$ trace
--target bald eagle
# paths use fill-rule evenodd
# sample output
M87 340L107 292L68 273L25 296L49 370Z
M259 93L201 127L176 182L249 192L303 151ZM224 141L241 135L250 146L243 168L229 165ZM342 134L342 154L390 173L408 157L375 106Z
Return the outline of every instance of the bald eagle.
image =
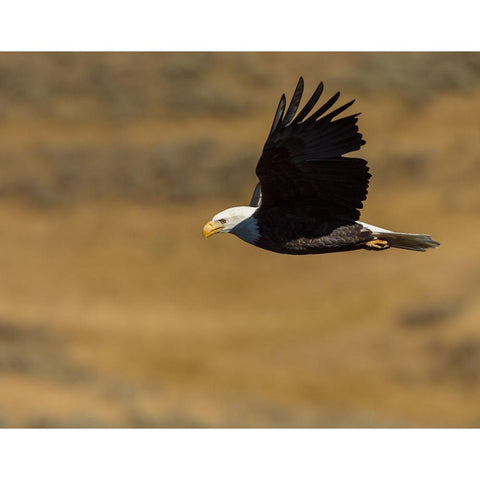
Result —
M278 253L298 255L328 253L361 249L374 250L384 250L392 247L416 251L423 251L440 245L428 235L394 232L359 221L361 209L366 198L370 175L365 159L343 156L348 153L359 150L365 142L357 128L358 113L340 118L336 118L353 104L354 100L329 112L340 97L338 92L311 114L323 91L323 83L319 84L311 97L297 115L305 83L301 76L289 105L286 109L286 96L282 95L274 117L272 126L256 169L259 180L249 205L229 208L217 214L202 228L205 239L217 233L231 233L243 240L258 247Z

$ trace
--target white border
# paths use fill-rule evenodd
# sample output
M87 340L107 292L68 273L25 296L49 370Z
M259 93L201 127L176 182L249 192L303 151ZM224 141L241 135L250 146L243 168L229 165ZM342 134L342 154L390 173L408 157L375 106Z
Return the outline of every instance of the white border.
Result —
M0 432L0 446L2 453L1 471L4 478L116 479L123 478L146 479L150 478L228 480L263 479L380 479L384 480L427 479L478 479L480 471L478 460L479 430L343 430L281 430L186 430L10 430Z
M274 2L245 0L240 2L177 0L173 2L138 0L134 2L103 0L84 0L80 2L17 0L4 3L2 7L2 22L0 30L0 50L53 50L162 51L183 50L195 51L210 50L298 51L425 50L479 50L478 17L475 2L460 0L453 2L425 2L406 0L399 2L344 0L339 2L278 0Z
M132 2L89 0L74 2L17 0L2 6L2 24L0 30L0 50L52 50L86 51L97 50L192 50L356 51L363 50L479 50L478 19L473 2L365 1L319 2L260 2L256 1L228 2L209 1L185 2L138 1ZM480 443L479 430L36 430L5 430L0 432L1 470L4 478L62 478L75 479L118 478L269 479L337 478L360 479L408 479L479 478L478 447Z

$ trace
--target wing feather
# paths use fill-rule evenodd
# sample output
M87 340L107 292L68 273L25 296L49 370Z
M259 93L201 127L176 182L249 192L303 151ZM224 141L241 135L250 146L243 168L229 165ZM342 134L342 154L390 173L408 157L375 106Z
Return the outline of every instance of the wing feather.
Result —
M345 154L358 150L365 142L357 127L358 114L335 118L349 108L354 101L349 102L329 112L340 97L340 92L334 95L309 116L323 93L323 83L319 84L313 94L295 118L305 86L301 76L285 115L286 97L282 95L274 119L271 130L256 170L261 186L261 202L260 211L272 207L281 207L294 209L312 207L319 208L327 217L357 220L367 194L368 184L370 176L366 161L360 158L344 157Z
M321 107L312 114L308 119L309 122L314 122L324 113L332 106L335 104L338 99L340 95L340 93L338 92L333 96Z
M324 87L323 82L320 82L312 96L307 103L303 108L294 121L294 123L300 123L311 111L320 97L323 91Z
M281 122L281 120L283 116L286 104L286 98L284 94L283 94L280 100L272 125L269 136L269 140L270 139L272 135L277 129Z
M323 122L328 122L330 121L352 105L355 101L356 100L353 100L349 102L326 115L320 120Z
M261 186L260 182L258 182L255 188L248 206L255 207L259 207L261 203L262 197Z
M303 92L304 86L304 82L302 77L300 77L291 101L284 118L282 122L283 125L288 125L295 115L299 106Z

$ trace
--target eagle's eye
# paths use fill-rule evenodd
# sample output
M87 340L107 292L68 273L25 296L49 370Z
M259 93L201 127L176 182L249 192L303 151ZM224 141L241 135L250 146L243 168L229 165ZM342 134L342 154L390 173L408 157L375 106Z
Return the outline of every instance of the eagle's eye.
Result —
M223 219L219 219L219 221L221 224L225 224L226 223L226 219L222 218Z

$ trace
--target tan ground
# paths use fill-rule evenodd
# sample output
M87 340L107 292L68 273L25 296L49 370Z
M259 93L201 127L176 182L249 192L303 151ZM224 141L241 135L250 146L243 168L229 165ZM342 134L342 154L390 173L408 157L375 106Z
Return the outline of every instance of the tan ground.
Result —
M152 115L96 118L110 106L97 106L93 89L91 104L68 93L55 95L51 107L31 107L37 97L0 98L0 105L15 105L0 125L0 142L3 155L0 206L0 418L2 426L299 427L480 426L480 261L478 128L480 115L480 82L458 87L440 86L425 101L400 95L402 85L354 88L355 78L367 73L353 69L357 55L322 56L317 67L306 54L251 56L238 56L210 67L207 77L226 90L238 69L250 65L249 78L273 71L276 79L238 83L248 99L259 104L246 112L204 110L186 116L176 104L172 119L155 105ZM443 246L426 254L397 250L298 257L283 256L259 250L227 235L202 240L201 227L220 209L247 201L255 180L252 172L280 92L290 93L299 73L304 73L310 91L326 69L348 98L356 96L361 128L368 142L362 151L374 174L362 220L396 230L432 234ZM51 63L62 72L62 63L41 58L33 68L25 59L0 57L2 69L37 68L40 73ZM152 177L152 164L163 147L172 157L160 156L158 177ZM214 160L197 163L195 154L202 155L204 141ZM43 83L57 79L56 93L68 79L52 73ZM405 67L412 85L426 81ZM178 145L194 141L192 152L178 152ZM148 62L166 65L169 57L153 57ZM156 86L148 82L148 98L155 98ZM129 72L135 72L135 56L128 57ZM98 68L106 57L93 57ZM74 61L73 71L84 72Z

